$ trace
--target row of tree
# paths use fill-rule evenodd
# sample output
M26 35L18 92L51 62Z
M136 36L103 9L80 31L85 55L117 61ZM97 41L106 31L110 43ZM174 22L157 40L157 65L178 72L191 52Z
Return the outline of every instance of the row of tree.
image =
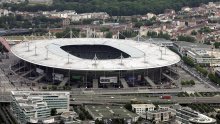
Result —
M190 86L195 85L195 81L193 80L188 80L190 81L186 80L188 81L181 81L181 85L192 85Z
M38 5L31 5L26 2L20 4L6 3L2 6L6 8L10 7L13 11L19 10L20 11L30 11L35 12L45 10L45 11L52 10L56 10L60 11L65 10L75 10L79 13L92 12L106 12L110 14L111 15L117 16L126 15L130 15L145 14L149 12L152 12L157 14L162 13L163 13L165 9L170 9L179 10L184 6L188 6L193 7L198 6L202 3L207 3L211 1L216 2L220 0L54 0L53 4L49 6L40 4Z
M194 61L188 57L184 56L183 55L182 59L186 65L187 64L189 66L194 67L195 65Z
M206 77L208 73L208 71L204 68L198 65L195 66L195 67L198 72L202 74L202 75Z
M178 38L178 41L182 41L191 42L195 42L197 40L193 37L188 35L180 35L176 38Z
M50 27L54 28L58 28L61 27L61 19L55 18L57 19L48 18L44 16L36 17L35 17L31 19L27 19L19 15L11 15L7 16L1 16L0 19L0 28L8 29L17 28L31 28L40 29Z
M217 74L213 73L209 73L208 76L211 81L219 85L220 85L220 79Z
M163 38L167 40L170 40L170 36L171 37L168 33L164 33L161 31L159 32L161 33L159 33L152 31L148 31L147 36L153 38Z

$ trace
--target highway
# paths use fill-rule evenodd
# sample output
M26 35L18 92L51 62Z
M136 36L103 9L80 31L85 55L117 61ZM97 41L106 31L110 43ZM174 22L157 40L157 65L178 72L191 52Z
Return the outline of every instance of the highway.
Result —
M132 101L138 101L148 103L156 102L161 103L167 103L171 102L183 104L196 103L220 103L220 96L208 97L180 97L174 96L170 99L162 99L158 96L160 95L154 96L148 97L148 96L141 94L143 95L138 94L134 95L108 95L98 94L94 94L90 93L92 94L71 94L70 99L70 104L81 104L85 103L96 104L121 103L126 103ZM0 102L11 102L11 96L8 94L2 94L0 98Z
M219 96L211 97L181 97L173 96L172 99L162 99L158 96L152 97L143 96L139 95L102 95L93 94L87 95L84 94L80 95L72 95L70 99L70 104L74 104L89 103L105 104L110 103L125 103L129 102L133 100L133 101L137 101L149 103L155 102L162 103L171 102L184 104L193 103L220 103L220 98Z

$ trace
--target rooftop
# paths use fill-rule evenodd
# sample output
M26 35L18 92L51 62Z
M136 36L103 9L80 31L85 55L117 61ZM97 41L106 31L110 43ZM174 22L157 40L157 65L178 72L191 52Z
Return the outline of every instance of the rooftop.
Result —
M106 38L75 38L71 39L65 39L39 40L30 42L26 42L22 43L16 45L11 48L12 53L18 57L26 61L39 65L56 68L75 70L103 71L105 70L109 71L120 70L135 70L142 69L155 68L167 66L172 65L180 61L180 57L178 55L167 48L158 46L151 43L143 42L139 42L131 40L108 39ZM130 57L126 58L120 57L117 59L97 60L97 61L90 59L83 59L73 55L71 55L67 52L61 49L62 46L66 46L68 45L104 45L113 47L130 55Z
M156 106L152 104L151 104L132 104L132 107L135 108L151 108Z
M47 103L44 101L43 97L46 96L55 96L61 98L66 98L69 93L70 92L52 92L44 91L46 92L42 91L11 91L11 92L13 96L13 97L19 105L25 112L36 111L36 108L41 106L42 108L42 106L47 107Z
M129 118L138 117L138 115L127 110L123 107L119 106L114 106L98 105L86 105L86 106L93 115L97 117L106 118L118 117L121 118Z

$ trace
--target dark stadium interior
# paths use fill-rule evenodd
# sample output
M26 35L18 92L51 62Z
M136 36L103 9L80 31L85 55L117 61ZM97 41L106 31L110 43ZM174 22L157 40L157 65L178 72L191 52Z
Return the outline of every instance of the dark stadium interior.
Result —
M122 54L123 58L128 58L131 56L126 53L120 50L110 46L104 45L69 45L67 46L63 46L60 48L67 52L71 54L80 58L87 59L94 59L95 55L96 55L98 59L102 60L111 59L119 59L121 56Z

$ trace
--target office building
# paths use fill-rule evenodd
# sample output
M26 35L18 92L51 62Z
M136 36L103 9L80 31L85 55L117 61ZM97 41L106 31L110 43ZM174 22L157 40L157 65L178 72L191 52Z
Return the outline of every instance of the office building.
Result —
M12 91L12 100L13 98L12 107L13 113L14 113L17 120L22 124L24 124L28 122L33 123L37 123L40 121L44 123L52 123L54 122L54 118L51 117L51 111L52 109L56 109L57 113L60 113L69 111L69 92L52 92L34 91Z
M154 111L155 109L155 105L151 104L132 104L132 109L135 113L139 114L143 114L147 112L148 111Z

